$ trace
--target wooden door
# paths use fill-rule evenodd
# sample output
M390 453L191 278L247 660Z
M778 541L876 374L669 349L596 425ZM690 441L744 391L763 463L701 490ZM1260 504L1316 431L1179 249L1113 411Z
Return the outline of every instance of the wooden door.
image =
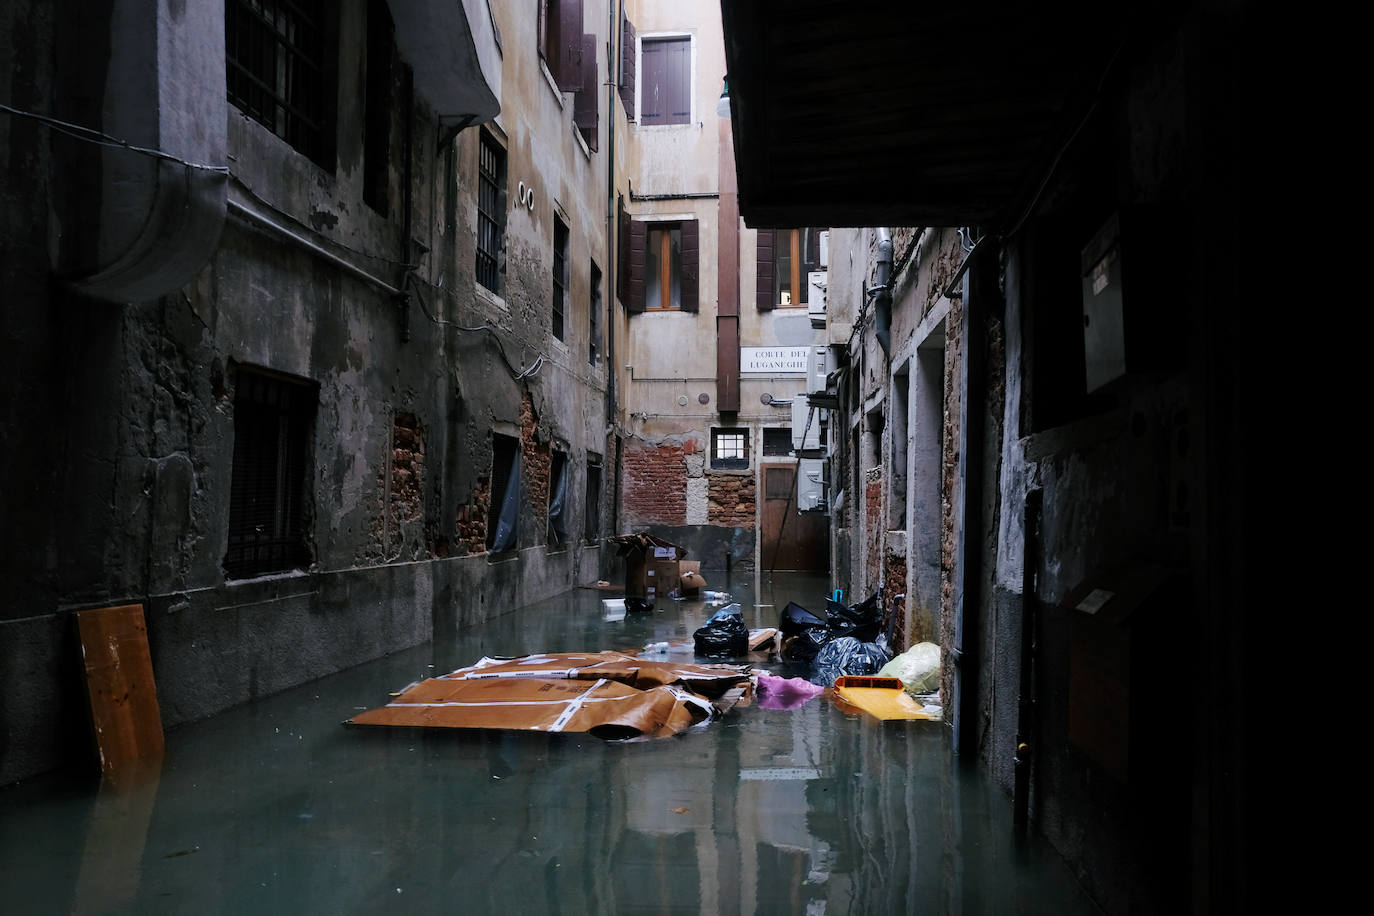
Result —
M828 517L819 513L798 513L796 493L796 464L761 465L764 504L761 539L763 569L828 571Z

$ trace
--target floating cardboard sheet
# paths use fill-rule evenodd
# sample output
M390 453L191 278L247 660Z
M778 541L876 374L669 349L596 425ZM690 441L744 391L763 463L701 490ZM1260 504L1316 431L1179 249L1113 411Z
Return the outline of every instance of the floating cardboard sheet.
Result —
M641 736L666 737L712 717L712 708L708 700L678 686L658 686L644 691L610 679L581 680L527 677L482 679L428 679L408 689L386 706L356 715L346 724L452 728L501 729L553 732L584 732L607 739L621 739Z
M466 680L508 678L564 678L578 680L608 679L641 689L670 685L680 685L706 697L718 696L749 678L747 667L721 664L688 664L665 660L652 660L617 652L606 651L597 653L554 653L531 655L510 659L484 658L475 664L442 676L441 680Z
M484 658L475 664L410 686L386 706L355 715L345 725L526 730L552 732L583 732L607 739L671 736L713 717L747 698L753 685L746 667L723 665L698 665L646 660L616 652L540 654L510 659Z

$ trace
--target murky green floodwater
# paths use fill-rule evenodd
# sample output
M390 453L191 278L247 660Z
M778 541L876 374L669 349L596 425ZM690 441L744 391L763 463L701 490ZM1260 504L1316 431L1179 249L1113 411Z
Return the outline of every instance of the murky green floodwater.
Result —
M661 602L655 613L614 622L602 620L601 594L583 589L507 615L475 632L410 650L168 733L166 760L142 785L119 791L87 778L55 774L0 791L0 909L7 913L500 913L539 914L666 913L732 914L1094 913L1054 854L1038 844L1020 850L1012 840L1009 801L979 776L962 771L951 755L946 727L931 722L881 723L845 716L822 697L793 712L746 707L703 730L657 741L610 745L586 736L345 729L340 721L420 677L453 669L487 654L638 648L649 642L688 637L712 610L702 603ZM822 610L824 580L780 573L757 589L736 581L731 589L753 626L771 625L788 599Z

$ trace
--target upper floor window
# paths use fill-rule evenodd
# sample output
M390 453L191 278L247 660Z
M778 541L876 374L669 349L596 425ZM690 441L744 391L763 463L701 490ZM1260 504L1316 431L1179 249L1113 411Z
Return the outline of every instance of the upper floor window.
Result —
M333 168L334 58L330 48L336 40L333 25L333 5L320 0L225 0L225 27L228 101L324 168Z
M552 334L557 340L565 340L565 318L568 295L568 228L559 217L555 216L553 250Z
M687 124L691 122L691 37L672 37L668 38L645 38L641 40L640 97L639 121L643 125L660 125Z
M588 354L589 364L594 366L599 363L602 344L601 316L602 310L602 292L601 288L602 278L601 271L593 261L590 266L589 336L589 343Z
M761 309L806 305L808 300L808 274L820 268L820 240L821 230L813 228L798 229L759 230L757 234L757 306Z
M496 295L501 295L501 279L504 272L506 173L506 152L489 133L483 131L480 136L478 180L478 210L476 276L478 283Z
M626 255L628 262L629 311L640 312L647 310L678 310L696 312L699 308L699 228L697 220L681 220L670 222L631 222Z

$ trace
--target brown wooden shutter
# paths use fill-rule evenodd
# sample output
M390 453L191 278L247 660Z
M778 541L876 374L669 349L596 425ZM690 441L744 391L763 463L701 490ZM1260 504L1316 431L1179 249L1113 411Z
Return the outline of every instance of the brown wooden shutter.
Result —
M598 116L599 112L598 97L599 82L597 78L596 51L597 40L595 35L583 35L581 43L581 62L582 76L579 88L574 100L574 123L581 132L591 150L598 150Z
M699 266L699 235L698 220L686 220L681 223L680 231L681 253L681 311L698 312L700 295Z
M616 271L616 296L623 304L627 302L628 276L631 222L624 205L624 195L617 195L617 241L616 254L617 258Z
M777 300L775 285L775 230L762 229L757 231L757 266L756 275L757 283L756 302L758 310L771 310L775 308Z
M691 123L691 89L690 38L668 43L668 51L666 65L667 86L666 123L679 124Z
M642 313L645 309L646 288L645 273L647 238L647 222L630 220L628 270L628 297L625 303L626 311L632 313Z
M640 109L638 113L640 124L651 125L664 123L666 119L666 94L663 90L666 77L666 63L665 42L656 40L643 42L641 50L642 64Z
M559 8L558 39L559 59L556 67L552 67L556 81L563 92L576 92L582 85L583 9L582 0L560 0Z
M636 116L635 103L636 63L636 31L631 22L626 18L623 24L621 50L620 84L619 88L620 96L629 121L634 121Z

